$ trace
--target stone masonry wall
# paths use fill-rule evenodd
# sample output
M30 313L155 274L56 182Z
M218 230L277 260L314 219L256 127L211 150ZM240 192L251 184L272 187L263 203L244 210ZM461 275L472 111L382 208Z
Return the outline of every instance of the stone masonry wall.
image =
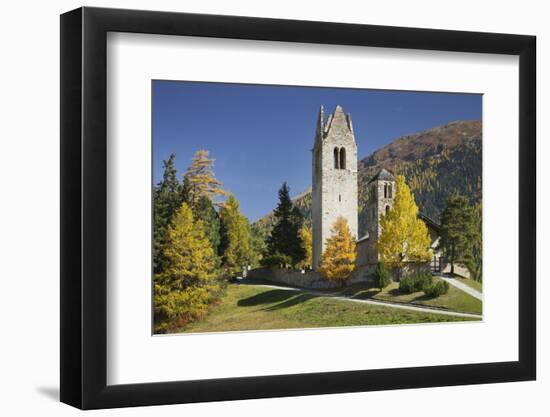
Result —
M331 229L337 218L341 216L346 219L353 237L357 240L358 234L357 149L350 118L344 114L342 109L338 106L325 125L322 121L322 128L318 132L313 151L312 160L312 223L313 245L313 267L317 270L323 252L325 247L326 239L331 236ZM345 169L334 168L334 148L345 149Z
M321 276L321 274L315 271L308 271L304 273L298 270L290 269L268 268L258 268L248 272L247 278L250 279L271 282L296 287L314 289L328 289L341 287L340 283L327 280ZM348 281L344 285L349 285L361 282L369 282L372 278L373 266L363 266L356 269Z

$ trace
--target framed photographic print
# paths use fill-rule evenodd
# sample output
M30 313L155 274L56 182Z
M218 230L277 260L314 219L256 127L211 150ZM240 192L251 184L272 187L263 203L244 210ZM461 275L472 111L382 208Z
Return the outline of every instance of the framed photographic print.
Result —
M536 374L535 259L535 38L529 36L128 10L82 8L61 15L61 401L85 409L533 380Z

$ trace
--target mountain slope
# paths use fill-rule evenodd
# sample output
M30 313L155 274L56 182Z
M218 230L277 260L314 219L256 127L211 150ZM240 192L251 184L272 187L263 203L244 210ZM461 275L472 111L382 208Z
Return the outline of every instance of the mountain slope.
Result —
M414 195L417 204L422 213L438 221L448 196L456 191L470 198L471 204L481 201L482 151L482 130L481 121L456 121L414 134L401 137L359 161L358 165L359 215L359 236L366 234L366 215L367 193L366 186L369 180L382 168L388 169L395 174L403 174ZM307 190L294 199L295 204L301 209L309 224L311 217L311 190ZM255 222L264 233L268 234L274 221L271 213Z

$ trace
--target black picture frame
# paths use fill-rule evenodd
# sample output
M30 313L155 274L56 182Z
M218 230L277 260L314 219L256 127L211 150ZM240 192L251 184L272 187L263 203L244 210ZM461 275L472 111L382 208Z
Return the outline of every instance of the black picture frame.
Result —
M61 371L61 401L79 408L88 409L322 394L532 380L536 378L536 83L536 38L532 36L271 19L84 7L61 15ZM106 49L108 32L121 32L346 45L515 55L519 56L519 327L519 361L505 362L265 376L107 386L107 284L106 268L107 210L107 172Z

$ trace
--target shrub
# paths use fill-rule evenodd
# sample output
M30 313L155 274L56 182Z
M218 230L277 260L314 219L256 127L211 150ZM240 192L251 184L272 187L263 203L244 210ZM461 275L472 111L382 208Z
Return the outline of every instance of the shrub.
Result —
M292 260L290 256L286 255L277 252L272 254L271 254L262 258L262 265L268 267L273 267L284 268L292 264Z
M427 273L419 273L417 274L408 276L401 279L399 286L399 291L406 294L409 294L420 291L424 291L432 286L432 278L431 274Z
M219 285L215 284L206 285L203 287L191 287L180 290L170 290L161 285L157 284L154 287L154 313L155 333L165 333L177 328L182 327L195 320L203 318L208 312L210 305L215 302L221 290Z
M425 295L431 298L435 298L448 293L449 288L449 284L445 281L439 281L434 284L424 289Z
M420 273L415 276L415 287L416 291L424 291L432 286L433 280L433 276L429 273Z
M389 285L390 281L390 277L388 272L383 261L379 261L381 262L378 262L374 273L374 284L376 288L382 289Z
M400 280L399 285L399 291L406 294L410 294L414 292L415 292L415 282L413 277L412 276L410 277L405 277Z

